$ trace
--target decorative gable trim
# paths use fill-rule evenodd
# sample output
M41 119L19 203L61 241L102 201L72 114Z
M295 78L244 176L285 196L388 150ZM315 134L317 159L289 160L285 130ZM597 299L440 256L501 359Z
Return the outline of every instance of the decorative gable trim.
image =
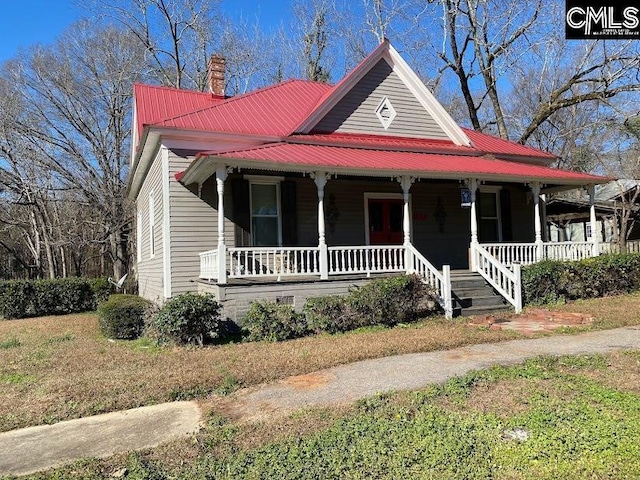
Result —
M432 117L449 138L457 145L470 146L471 142L467 136L430 92L424 84L394 48L390 44L386 39L348 75L332 89L328 95L324 97L308 117L298 127L295 132L308 134L358 83L381 59L385 60L423 107Z
M411 68L394 48L389 44L386 54L382 57L388 62L395 72L404 82L417 99L430 114L443 130L456 145L471 146L471 141L464 132L443 107Z

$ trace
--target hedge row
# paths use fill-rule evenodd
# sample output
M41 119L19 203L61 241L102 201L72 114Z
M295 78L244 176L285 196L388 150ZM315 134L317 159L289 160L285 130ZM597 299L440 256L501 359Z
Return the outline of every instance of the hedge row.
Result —
M32 280L0 281L0 317L7 319L22 318L34 316L56 315L74 313L95 310L98 304L107 299L112 292L112 287L106 278L91 279L69 278L49 280Z
M404 322L408 322L435 312L438 308L433 290L422 282L417 275L402 275L386 279L374 280L361 287L351 289L347 296L327 296L311 298L307 300L302 312L297 313L291 305L268 302L254 302L244 319L243 326L248 332L247 340L267 340L278 341L320 333L332 333L343 332L366 326L380 325L391 326Z
M640 289L640 254L610 254L573 262L545 261L522 268L523 301L527 304L539 304L559 302L568 300L592 298L625 293Z

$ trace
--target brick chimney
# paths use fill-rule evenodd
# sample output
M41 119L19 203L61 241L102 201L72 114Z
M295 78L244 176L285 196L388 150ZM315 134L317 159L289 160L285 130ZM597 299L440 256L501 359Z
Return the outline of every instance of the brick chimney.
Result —
M210 90L213 95L224 96L226 60L222 55L212 55L209 60L209 84Z

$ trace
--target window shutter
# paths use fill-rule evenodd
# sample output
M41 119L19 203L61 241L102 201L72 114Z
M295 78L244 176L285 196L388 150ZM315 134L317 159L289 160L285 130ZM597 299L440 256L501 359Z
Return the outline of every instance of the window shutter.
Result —
M504 188L500 190L500 209L502 228L502 241L512 241L513 239L512 223L511 212L510 191Z
M297 205L296 190L296 183L293 181L283 181L280 186L281 196L282 228L282 238L283 246L297 246L297 213L296 209Z
M251 223L250 200L250 188L249 181L242 178L236 178L232 180L232 198L233 206L232 211L235 228L235 246L251 246Z

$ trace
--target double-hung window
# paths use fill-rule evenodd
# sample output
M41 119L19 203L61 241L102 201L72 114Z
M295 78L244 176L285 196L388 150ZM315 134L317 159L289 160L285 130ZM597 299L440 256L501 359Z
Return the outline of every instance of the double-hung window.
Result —
M251 206L251 226L253 246L278 246L282 244L281 231L280 202L279 181L255 181L250 184Z

